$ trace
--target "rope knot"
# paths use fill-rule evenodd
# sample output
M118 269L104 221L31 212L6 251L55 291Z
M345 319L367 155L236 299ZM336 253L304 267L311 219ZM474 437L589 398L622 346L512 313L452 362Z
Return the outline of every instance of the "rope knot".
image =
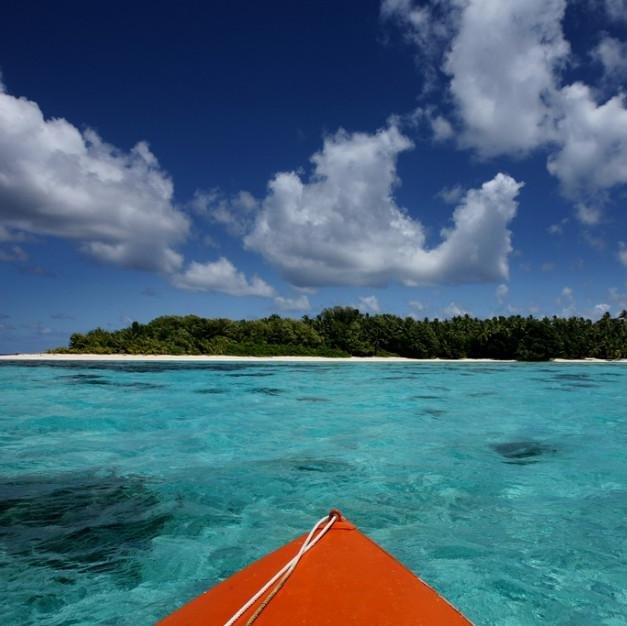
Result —
M344 519L343 515L342 514L338 509L331 509L328 516L328 518L330 521L334 515L336 517L336 521L343 521Z

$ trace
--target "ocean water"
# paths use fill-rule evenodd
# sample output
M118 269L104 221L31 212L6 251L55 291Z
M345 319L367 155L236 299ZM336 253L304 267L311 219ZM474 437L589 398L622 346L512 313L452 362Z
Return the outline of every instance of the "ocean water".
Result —
M478 625L627 625L627 364L242 363L168 364L145 363L4 363L0 365L0 623L4 625L148 625L238 569L303 532L332 507L340 508L358 526L444 595Z

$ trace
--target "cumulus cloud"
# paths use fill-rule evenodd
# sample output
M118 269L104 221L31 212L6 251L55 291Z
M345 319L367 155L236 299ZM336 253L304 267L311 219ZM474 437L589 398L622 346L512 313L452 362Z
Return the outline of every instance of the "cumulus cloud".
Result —
M439 143L446 141L454 137L455 132L451 122L442 115L436 112L433 107L417 107L409 117L411 123L418 126L426 124L434 140Z
M173 183L145 142L140 142L129 152L124 152L105 142L92 130L81 131L64 119L46 119L36 103L7 94L0 82L0 241L20 241L31 235L49 235L76 241L82 251L103 262L133 268L159 272L171 278L174 286L195 291L219 291L234 295L254 295L270 297L274 294L272 287L256 276L249 280L225 258L207 263L191 262L183 272L183 257L176 249L188 236L190 219L173 202ZM257 202L247 191L226 199L217 192L197 192L190 207L198 213L210 213L212 220L225 225L231 232L241 235L251 224L243 219L257 207ZM24 260L27 254L16 245L0 250L0 260Z
M469 313L454 302L451 302L448 306L444 307L442 311L445 318L451 318L456 317L463 316Z
M458 0L439 0L431 4L417 3L412 0L382 0L381 7L381 18L386 21L396 21L402 25L405 38L415 46L424 81L423 91L427 92L434 88L437 77L440 72L439 65L439 57L444 50L451 36L458 17L461 4Z
M576 83L562 89L560 93L561 117L556 126L559 137L560 149L549 158L547 169L558 178L566 195L574 198L592 195L616 185L627 183L627 111L623 95L616 96L601 105L597 105L594 99L592 89L581 83Z
M450 78L450 90L462 119L464 127L461 140L464 145L475 148L484 156L527 152L546 142L552 116L551 100L555 87L555 72L563 63L569 51L569 46L562 35L561 22L566 6L565 0L528 0L524 2L503 2L499 0L471 0L465 6L457 33L446 56L444 67Z
M612 19L619 21L627 21L627 0L605 0L605 6L608 16Z
M145 143L140 141L130 152L124 152L106 143L92 130L81 131L64 119L46 119L37 104L24 98L17 98L1 90L0 95L0 226L7 232L57 236L78 241L82 250L102 261L119 265L168 273L177 270L182 265L182 256L173 248L185 238L188 230L188 220L173 204L173 184Z
M627 44L615 38L608 36L603 36L596 48L593 49L591 55L603 68L605 78L609 81L619 80L627 76Z
M590 226L596 225L600 223L602 216L602 212L598 207L594 207L581 203L579 203L576 208L576 218L583 224Z
M438 192L437 197L447 204L455 205L459 203L465 194L465 189L460 185L455 185L451 187L446 187L442 189Z
M478 189L469 190L454 211L451 226L441 231L441 244L428 250L422 225L396 204L392 193L397 184L396 163L398 154L412 147L411 141L392 126L372 134L339 132L325 139L322 150L312 157L313 173L307 181L295 172L278 173L269 184L269 193L262 203L253 229L245 239L246 248L258 251L270 262L278 267L290 282L299 286L344 285L382 285L394 280L407 285L485 282L506 278L508 273L508 256L511 251L509 224L517 209L516 197L522 185L507 175L499 174Z
M250 229L254 219L254 213L260 204L253 195L246 191L242 191L231 197L227 196L217 189L207 191L197 190L190 204L192 208L197 214L207 217L213 222L222 225L231 236L240 237Z
M280 296L276 297L274 300L275 305L282 311L308 311L311 307L308 297L305 294L294 298L288 298Z
M172 276L172 284L179 288L191 291L216 291L235 296L249 296L270 297L274 296L274 288L257 276L248 279L243 273L238 271L228 259L221 257L216 261L203 263L191 262L185 271Z
M362 312L366 312L379 313L381 309L380 310L380 305L376 296L373 295L369 296L363 296L359 297L359 303L358 307Z
M442 34L435 35L423 25L433 19L433 9L411 0L382 3L382 13L395 18L412 41L422 50L432 43L435 50L441 50L440 65L446 80L446 92L455 107L457 138L460 146L472 149L484 158L506 155L523 156L538 148L549 149L548 169L559 181L563 194L576 200L589 199L627 181L627 107L621 92L602 102L593 87L582 83L564 84L562 71L572 60L569 43L565 39L562 26L567 0L527 0L523 2L504 2L500 0L440 0L432 5L454 17L444 21L449 40L442 46ZM627 68L624 43L606 36L592 53L615 76ZM608 15L617 17L625 15L625 0L606 0ZM427 105L433 118L438 112ZM412 16L424 13L428 16L418 19Z

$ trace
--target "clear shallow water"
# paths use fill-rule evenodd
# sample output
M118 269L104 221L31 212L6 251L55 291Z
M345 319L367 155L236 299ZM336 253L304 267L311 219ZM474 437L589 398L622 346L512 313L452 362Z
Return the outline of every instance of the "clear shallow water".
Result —
M181 364L129 363L5 364L0 365L0 578L3 587L0 623L9 625L150 624L244 565L304 531L330 508L338 507L362 529L443 594L478 625L589 624L626 625L627 605L627 365L369 363L365 364Z

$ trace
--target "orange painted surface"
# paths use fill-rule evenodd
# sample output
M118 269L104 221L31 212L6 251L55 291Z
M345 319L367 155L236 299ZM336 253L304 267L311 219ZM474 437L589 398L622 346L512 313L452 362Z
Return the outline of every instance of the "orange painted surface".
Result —
M255 626L323 626L327 625L426 626L470 625L469 621L421 580L346 520L342 519L334 524L331 529L301 560L283 587L265 608L255 622ZM185 605L158 623L158 626L221 626L284 565L297 553L305 535L260 559ZM260 602L272 588L236 622L235 626L244 626Z

